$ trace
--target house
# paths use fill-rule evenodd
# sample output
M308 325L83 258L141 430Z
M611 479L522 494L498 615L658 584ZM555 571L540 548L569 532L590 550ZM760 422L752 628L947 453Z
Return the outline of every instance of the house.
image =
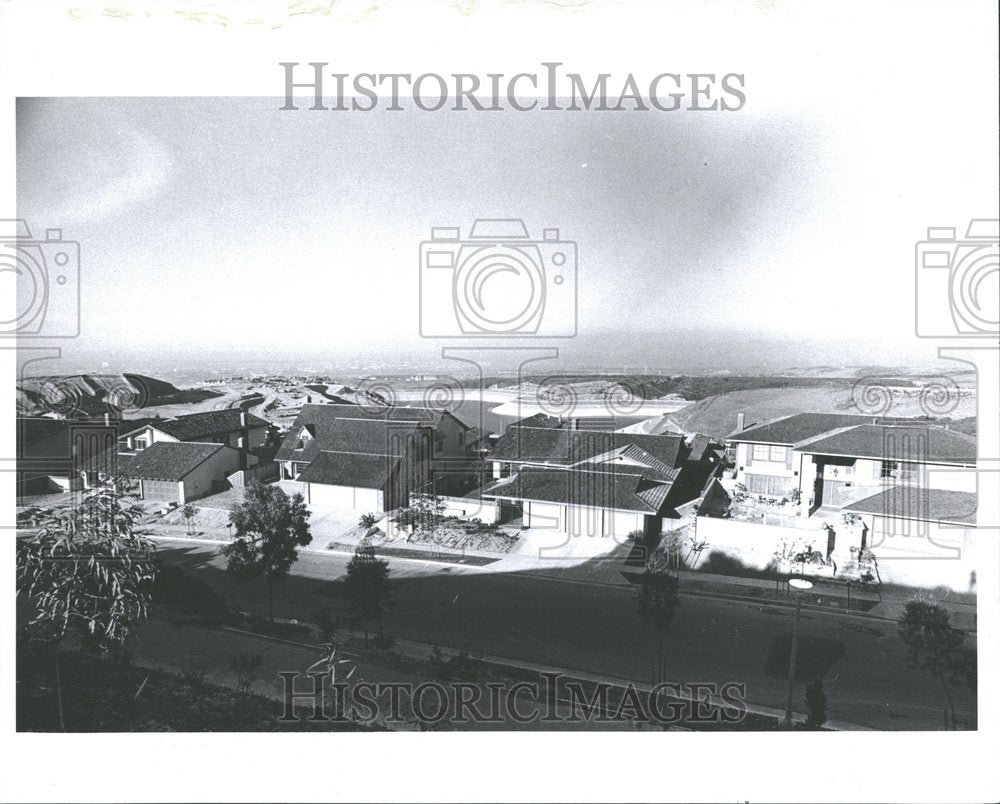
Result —
M696 498L716 466L717 456L708 449L709 440L686 441L683 436L585 430L557 424L547 419L524 420L508 427L488 458L493 464L493 481L482 490L482 497L499 501L501 522L521 517L525 527L549 527L573 535L612 536L620 538L637 531L645 535L659 535L665 518L677 518L677 507Z
M784 498L800 487L803 453L796 453L795 446L840 428L863 424L894 422L914 422L907 419L889 419L848 414L801 413L765 423L744 427L743 414L738 416L736 429L727 440L735 462L737 482L745 486L749 493Z
M104 421L69 419L57 419L46 417L17 417L16 422L16 447L17 451L16 474L16 492L19 497L28 495L75 491L82 487L82 472L92 459L114 447L118 429L109 419Z
M845 580L877 576L883 581L920 586L946 585L963 592L973 586L977 492L976 439L942 425L915 419L883 419L864 416L800 414L748 428L738 427L728 440L736 462L735 477L722 483L731 495L728 506L703 506L697 524L699 539L748 565L763 569L784 543L796 543L826 559L818 569Z
M976 493L976 475L972 471L976 465L976 441L969 436L934 425L910 425L864 424L836 429L798 444L794 450L801 468L800 484L802 516L809 516L821 508L834 511L895 486Z
M128 451L139 451L159 441L175 442L181 441L224 444L237 449L251 450L268 443L271 424L265 420L239 409L226 409L184 415L144 422L139 428L124 431L121 437ZM122 423L123 429L129 424L126 420Z
M217 443L178 441L157 441L137 452L120 452L98 456L91 464L86 479L90 483L111 476L124 478L132 483L132 490L140 499L160 501L182 505L190 501L219 492L228 487L227 478L240 469L241 455L236 448Z
M372 512L382 512L409 505L411 494L417 491L437 488L436 474L446 479L450 473L463 472L472 458L470 429L448 411L392 406L361 406L350 404L306 404L302 409L283 440L276 455L282 479L301 482L306 500L312 504L351 508Z
M159 442L190 442L222 444L239 450L241 457L241 469L247 469L270 457L266 451L271 440L272 426L265 420L239 409L225 409L177 416L164 419L144 420L138 427L127 429L128 422L122 422L123 433L120 437L123 452L139 452Z

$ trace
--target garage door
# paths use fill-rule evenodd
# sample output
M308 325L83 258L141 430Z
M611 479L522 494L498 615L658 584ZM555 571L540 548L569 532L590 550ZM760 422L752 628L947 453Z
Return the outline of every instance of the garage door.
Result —
M312 505L357 509L367 512L376 512L380 511L378 490L327 484L309 483L309 500Z
M153 500L169 502L179 502L178 483L174 481L146 479L141 479L141 498L147 500Z

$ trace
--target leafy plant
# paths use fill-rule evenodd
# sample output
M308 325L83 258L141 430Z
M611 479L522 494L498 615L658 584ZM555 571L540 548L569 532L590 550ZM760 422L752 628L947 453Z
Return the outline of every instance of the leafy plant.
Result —
M378 521L378 517L372 513L366 513L359 518L359 526L368 535L375 527Z
M231 512L230 521L236 532L235 541L223 547L221 552L228 558L227 570L243 578L264 577L268 583L269 619L274 620L273 599L274 582L285 579L298 556L297 548L310 544L312 540L308 519L310 515L300 492L290 497L278 486L252 483L245 487L243 502L237 504Z
M675 614L681 603L678 592L678 583L670 574L663 556L655 555L645 568L636 595L637 612L640 620L656 630L658 638L658 666L662 674L664 632L668 631Z
M182 508L181 512L186 524L186 532L190 535L192 532L192 522L196 516L200 513L200 509L191 503L187 503Z
M369 539L364 539L359 544L347 567L347 572L344 583L347 599L352 612L364 622L365 644L367 648L369 634L368 625L370 620L378 619L381 627L381 618L389 606L388 587L389 568L387 562L378 558Z
M952 716L952 722L955 723L955 707L951 692L951 684L960 683L974 690L976 685L976 653L964 646L965 633L951 626L948 612L940 606L921 600L908 602L899 623L899 635L907 649L906 661L910 666L935 675L940 679Z
M258 677L260 668L263 662L263 657L259 654L251 654L243 652L230 659L230 668L237 674L236 691L239 695L247 695L251 692L252 688Z
M34 608L30 624L36 635L52 645L55 679L55 688L60 725L64 729L58 647L68 634L80 636L91 648L123 657L125 641L139 623L147 616L155 574L154 547L138 527L144 510L135 503L125 503L121 485L113 480L88 492L77 506L44 513L37 532L31 537L18 540L16 550L17 594L25 597Z

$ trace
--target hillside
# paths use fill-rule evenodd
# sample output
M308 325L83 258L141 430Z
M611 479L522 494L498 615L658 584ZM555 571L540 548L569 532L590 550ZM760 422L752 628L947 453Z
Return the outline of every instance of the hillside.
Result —
M735 429L737 413L744 413L748 424L804 412L867 414L916 418L928 415L936 419L961 420L976 416L976 396L973 388L960 388L956 397L952 398L943 406L935 406L932 399L922 396L920 386L896 386L891 389L891 400L885 408L874 399L866 400L852 396L853 386L842 381L838 384L828 384L821 387L764 388L737 391L709 396L669 416L670 421L685 431L697 431L722 439Z
M53 411L66 415L89 415L118 411L131 411L157 405L191 402L191 391L180 390L168 382L138 374L85 374L26 378L18 382L16 388L17 411L19 415L39 415ZM198 395L203 398L206 392L198 391Z

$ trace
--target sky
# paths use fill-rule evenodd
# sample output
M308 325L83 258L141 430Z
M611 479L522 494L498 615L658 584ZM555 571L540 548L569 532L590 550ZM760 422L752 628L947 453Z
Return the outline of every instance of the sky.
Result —
M21 98L17 108L17 210L38 235L54 225L81 244L81 336L63 347L68 359L131 370L235 360L262 366L280 357L317 363L385 355L413 364L435 357L443 343L420 338L418 246L436 226L460 226L464 237L476 218L521 218L534 238L551 226L577 245L578 337L555 344L575 364L668 371L774 369L792 365L924 361L933 351L913 336L914 246L929 226L964 226L969 217L997 217L996 101L982 96L997 76L972 73L947 104L929 95L943 87L938 64L907 47L868 84L861 67L815 63L817 95L755 109L752 76L748 76L748 107L733 113L585 112L281 112L275 98Z

